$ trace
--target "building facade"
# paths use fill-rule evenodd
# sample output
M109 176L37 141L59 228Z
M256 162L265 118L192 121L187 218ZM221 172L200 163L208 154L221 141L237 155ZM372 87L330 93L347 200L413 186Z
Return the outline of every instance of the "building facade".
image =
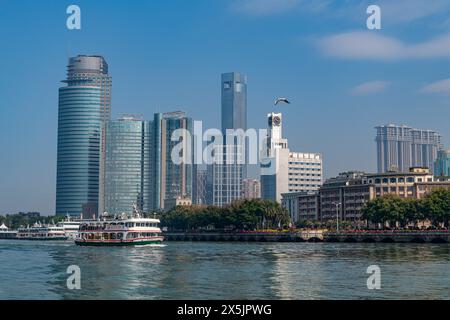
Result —
M240 73L232 72L222 74L221 79L221 126L223 135L226 135L226 129L240 129L247 130L247 77Z
M186 116L185 112L177 111L176 112L164 113L158 126L162 132L156 134L157 137L161 137L161 141L155 144L160 145L160 151L157 147L157 156L161 157L157 162L161 164L160 179L160 192L158 201L161 205L160 208L164 209L164 204L167 199L188 198L192 198L192 160L185 157L193 157L192 153L187 152L193 148L192 142L188 137L188 133L192 135L192 119ZM181 153L175 154L177 148L181 143L183 147ZM173 157L175 156L179 157L178 160Z
M192 199L187 197L183 197L179 196L179 197L169 199L165 199L164 208L165 211L168 211L178 206L188 206L192 205Z
M153 179L150 173L151 133L151 125L149 121L144 121L136 117L124 117L116 121L111 121L107 124L106 131L106 155L105 178L105 211L115 214L124 213L133 213L133 203L143 212L151 212L150 187Z
M435 176L440 177L438 176L446 177L450 177L450 150L439 150L437 158L435 164L434 172Z
M292 192L288 193L282 194L282 206L287 209L291 217L291 221L295 224L302 221L318 221L320 218L320 200L318 192Z
M318 153L305 153L289 152L289 192L306 192L308 193L318 191L323 182L323 174L322 155Z
M243 180L243 193L242 198L247 199L260 199L261 197L261 185L260 180L256 179L253 179L247 178Z
M342 173L337 177L329 179L324 183L317 194L318 200L318 208L313 207L311 198L311 206L305 205L309 197L303 193L289 193L283 195L283 204L289 211L294 222L308 218L308 213L314 208L318 213L317 218L321 221L340 220L358 222L362 220L362 211L368 201L390 194L394 194L402 198L410 198L421 199L426 194L438 188L450 188L450 181L435 181L433 174L431 174L428 168L417 168L412 168L407 172L390 172L378 174L367 174L363 172L350 172Z
M100 161L100 149L102 125L102 116L100 110L100 99L101 95L99 87L79 86L70 86L59 89L58 138L57 159L56 204L56 215L78 215L83 214L85 218L98 214Z
M240 159L242 155L242 149L237 145L232 145L228 146L223 146L215 151L215 158L223 160L208 166L208 175L211 175L212 188L211 199L208 203L218 206L224 206L242 198L244 173L245 173L245 164L238 163L238 159Z
M128 116L118 120L109 122L106 128L106 136L105 197L105 209L109 212L127 212L132 209L132 204L137 204L140 209L145 212L164 209L166 202L180 198L191 198L192 192L192 159L188 160L190 154L188 145L190 141L188 136L192 129L192 121L185 113L177 111L163 114L155 113L152 121L145 121L138 117Z
M381 173L391 171L396 171L405 172L411 167L429 167L432 173L434 170L434 164L438 155L438 151L442 149L441 139L441 135L435 131L415 129L407 126L399 126L392 124L381 126L376 127L377 133L376 137L377 149L377 154L378 172Z
M56 198L56 215L78 215L83 214L87 217L97 214L99 210L99 199L103 194L104 180L105 142L105 123L110 119L111 109L111 94L112 80L108 73L108 65L103 57L81 55L69 59L67 70L66 86L59 89L58 136Z
M199 165L194 165L193 168L193 178L192 191L193 195L192 200L193 204L199 205L203 205L207 204L207 169L205 168L199 168Z

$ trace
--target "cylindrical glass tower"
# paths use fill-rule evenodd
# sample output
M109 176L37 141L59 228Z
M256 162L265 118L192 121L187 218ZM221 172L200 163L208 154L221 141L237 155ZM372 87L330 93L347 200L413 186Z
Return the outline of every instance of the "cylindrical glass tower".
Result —
M110 120L111 106L111 92L112 80L108 73L108 65L103 57L99 56L78 55L69 59L67 70L67 79L62 81L68 85L60 89L59 100L57 181L56 204L56 215L78 215L82 214L86 217L91 217L102 210L104 187L105 131L106 122Z
M79 215L83 213L84 217L92 216L97 213L98 207L100 144L100 140L102 125L102 116L100 107L101 91L99 87L79 86L60 87L59 95L58 138L56 204L56 214L63 215Z

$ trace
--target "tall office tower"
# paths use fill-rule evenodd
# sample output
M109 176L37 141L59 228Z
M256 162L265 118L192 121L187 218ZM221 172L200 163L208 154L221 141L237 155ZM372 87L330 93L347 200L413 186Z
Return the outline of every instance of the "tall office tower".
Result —
M192 119L186 116L185 112L174 112L161 114L156 114L153 123L153 148L154 152L152 169L156 184L153 188L153 192L155 196L154 205L154 209L164 209L166 200L170 202L179 197L188 198L192 197L192 159L187 159L188 156L193 156L192 147L192 140L188 139L187 132L192 135ZM176 154L176 148L181 142L183 146L181 154ZM177 156L184 160L179 163L173 156ZM176 138L176 133L182 134Z
M150 174L150 165L151 141L152 135L150 122L134 116L125 116L118 120L108 122L106 129L105 194L105 210L110 213L116 214L125 213L132 213L134 203L142 212L151 212L150 201L150 185L153 181L153 177Z
M222 129L224 136L226 133L226 129L240 129L247 130L247 77L242 74L234 72L222 74L221 82L222 84L221 95Z
M377 154L378 172L383 173L389 171L395 171L408 172L410 167L427 167L434 171L434 163L437 157L437 152L442 149L441 140L441 134L430 130L422 130L416 129L406 126L399 126L392 124L376 127L377 133L376 139L377 147Z
M323 172L322 155L319 153L307 153L291 152L288 146L288 141L282 135L282 113L270 113L268 116L268 133L266 149L260 163L261 171L261 196L263 199L276 201L281 203L282 198L282 194L294 192L302 192L309 193L317 191L321 187L323 180Z
M450 177L450 150L441 150L438 152L438 156L435 163L434 171L434 175L437 176L441 176Z
M257 199L261 198L261 186L260 181L261 180L248 178L243 180L243 198L246 199Z
M215 164L208 170L212 176L212 201L214 205L222 206L242 197L242 183L246 175L247 152L245 146L240 145L234 141L226 141L227 130L237 130L241 129L245 132L247 129L247 81L246 76L236 72L222 74L221 85L221 98L222 130L224 145L222 149L216 152L216 157L222 159L222 163Z
M63 81L68 85L59 89L58 142L56 198L56 215L78 215L82 213L85 217L92 216L98 213L99 203L100 176L102 175L104 159L104 122L110 119L111 97L111 78L108 74L108 65L102 56L78 56L69 60L67 79Z
M155 113L151 125L152 138L151 139L151 148L150 171L152 179L152 182L150 186L150 206L153 210L157 210L162 209L164 204L161 200L161 196L162 168L162 136L163 136L161 128L162 126L162 117L163 117L161 113Z
M191 148L191 155L192 153L192 142L193 141L188 141L188 139L185 133L181 139L174 139L174 132L181 129L192 134L192 119L187 117L185 113L177 111L163 114L163 118L161 127L162 133L162 140L161 144L162 148L162 173L161 186L162 190L161 195L161 201L175 199L178 197L192 197L192 162L179 164L172 158L174 149L181 141L184 143L183 152L188 152L188 148ZM182 157L181 153L177 155ZM182 156L187 156L189 154L185 154ZM187 145L188 142L190 142L191 144Z

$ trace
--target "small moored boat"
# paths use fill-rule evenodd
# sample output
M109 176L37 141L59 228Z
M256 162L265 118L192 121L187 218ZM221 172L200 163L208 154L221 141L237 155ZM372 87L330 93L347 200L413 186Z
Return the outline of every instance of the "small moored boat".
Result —
M20 240L67 240L68 238L65 233L64 228L51 225L43 225L36 223L33 227L19 228L17 234L17 239Z

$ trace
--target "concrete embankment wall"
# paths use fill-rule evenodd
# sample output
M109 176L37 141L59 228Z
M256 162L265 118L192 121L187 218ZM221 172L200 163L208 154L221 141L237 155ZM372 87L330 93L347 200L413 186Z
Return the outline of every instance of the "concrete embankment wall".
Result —
M450 232L365 232L350 232L336 233L317 231L304 231L300 232L264 233L179 233L169 232L164 234L166 241L208 241L225 242L229 241L242 242L334 242L357 243L450 243Z

